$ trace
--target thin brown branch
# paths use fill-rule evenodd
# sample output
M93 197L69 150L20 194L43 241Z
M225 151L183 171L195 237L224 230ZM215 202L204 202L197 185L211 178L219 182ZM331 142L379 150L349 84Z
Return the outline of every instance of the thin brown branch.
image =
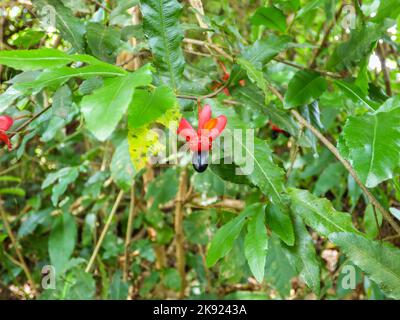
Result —
M291 110L292 115L296 118L300 125L302 125L308 129L326 146L343 165L345 168L351 175L367 197L372 204L381 212L383 216L398 234L400 234L400 227L394 220L391 215L379 202L362 182L348 161L341 156L339 152L333 144L317 129L313 126L305 119L295 110ZM281 94L273 86L269 85L269 87L274 94L283 102L283 98Z
M133 220L135 216L135 191L134 193L135 184L133 184L131 188L130 201L129 215L128 220L126 233L125 242L124 260L123 271L123 278L125 282L128 278L129 268L130 262L129 255L131 240L133 221Z
M215 97L216 96L220 93L226 88L227 88L227 83L225 83L215 91L212 92L206 95L201 96L183 95L176 95L177 98L184 99L193 100L197 101Z
M393 95L392 94L392 90L391 86L390 75L388 69L386 65L385 53L384 49L383 44L382 44L378 42L377 48L377 54L381 64L381 68L385 85L386 93L389 96Z
M310 68L315 68L316 66L316 61L318 57L321 53L328 45L329 37L331 32L333 28L336 24L338 20L343 9L344 5L341 5L337 12L336 13L334 18L326 29L324 35L324 36L320 45L315 51L312 59L310 64Z
M185 167L181 172L179 180L179 184L177 196L176 200L174 224L175 230L176 259L177 268L181 278L181 285L179 295L180 299L184 298L186 285L185 261L184 242L183 224L184 214L184 203L185 197L187 193L187 171Z
M10 139L13 137L18 133L22 131L31 123L47 111L51 108L51 105L50 105L48 106L47 106L31 118L29 119L25 122L12 133L9 137Z
M124 192L121 190L118 195L111 211L111 212L108 217L100 236L98 241L92 254L88 264L85 270L85 272L90 272L91 269L102 244L107 233L111 225L113 219L120 203L122 199L123 195Z
M32 276L27 265L20 249L19 243L15 237L10 226L8 222L8 220L3 208L2 201L0 198L0 215L7 233L11 241L13 247L17 255L19 262L20 267L22 268L31 287L33 295L36 296L37 294L37 288Z

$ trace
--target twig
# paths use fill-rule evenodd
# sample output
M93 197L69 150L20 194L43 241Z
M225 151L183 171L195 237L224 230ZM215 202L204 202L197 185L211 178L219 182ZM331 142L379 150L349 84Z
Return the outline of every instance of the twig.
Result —
M348 161L341 156L339 152L333 144L317 129L313 126L305 119L295 110L291 110L292 115L294 116L299 123L308 129L326 146L343 165L347 171L351 174L355 181L359 186L365 194L371 203L381 212L383 216L389 223L398 234L400 234L400 227L394 220L389 212L383 208L379 202L361 181L356 173ZM269 85L269 87L274 94L283 102L283 98L281 94L273 86Z
M111 10L99 2L95 0L90 0L90 2L92 2L97 5L103 9L108 13L111 13Z
M330 34L333 28L336 24L336 22L340 16L341 13L343 9L344 5L341 5L337 12L336 12L335 16L333 20L330 24L326 30L322 41L320 45L314 53L313 57L310 64L310 67L313 68L316 66L316 61L317 57L321 54L322 50L326 48L328 43L329 37Z
M216 96L220 93L226 88L227 88L227 83L225 83L215 91L210 93L206 95L201 96L183 95L176 95L177 98L184 99L194 100L197 101L215 97Z
M23 130L32 122L43 114L50 109L52 105L49 105L43 109L31 118L29 119L25 122L12 133L9 137L10 139L15 136L15 135Z
M9 224L5 213L3 209L2 203L0 203L0 214L4 224L4 226L13 246L18 258L20 266L23 270L27 278L32 290L33 295L36 296L37 294L37 288L32 276L27 265L21 252L19 248L19 244L13 233L11 228ZM0 202L2 201L1 199Z
M380 226L378 220L377 214L375 206L372 206L373 208L374 217L376 225L378 232L378 239L381 240L382 238L382 236Z
M284 60L278 57L274 57L273 60L293 67L302 70L309 70L317 72L321 74L322 75L330 77L340 79L338 78L343 78L343 76L327 71L321 70L314 68L310 68L303 66L297 64L289 61Z
M109 215L100 236L98 241L92 254L88 264L85 270L85 272L90 272L100 248L103 242L107 232L111 224L113 218L118 208L120 202L121 202L123 195L123 191L121 190L118 195L112 209L110 214Z
M195 39L185 38L184 37L183 42L190 44L192 44L201 46L208 47L214 50L219 54L224 57L231 62L235 61L234 60L234 59L231 55L227 53L219 46L209 42Z
M386 64L384 49L382 44L378 42L377 49L377 54L379 58L381 64L381 68L383 75L385 85L386 93L389 96L393 95L392 94L391 84L389 72L387 67Z
M180 299L184 298L185 292L186 283L185 264L184 239L183 229L184 207L184 201L187 191L187 171L185 167L181 172L179 179L179 186L176 200L175 215L174 223L175 231L176 258L177 268L181 278L181 285L179 295Z
M123 274L123 278L125 282L128 278L129 260L129 246L130 248L132 229L133 221L135 214L135 193L134 191L135 185L134 182L131 188L130 201L130 205L129 214L126 233L125 242L125 248L124 257L125 255L123 270L124 270Z

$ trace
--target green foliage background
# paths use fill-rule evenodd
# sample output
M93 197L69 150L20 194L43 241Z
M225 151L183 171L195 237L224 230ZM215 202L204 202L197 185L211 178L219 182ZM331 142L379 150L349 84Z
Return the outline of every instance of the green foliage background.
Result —
M342 1L338 0L217 1L137 0L106 1L40 0L30 2L2 1L0 5L0 113L12 116L16 122L7 134L12 136L13 151L0 150L0 299L146 299L150 298L225 299L400 299L400 163L399 0ZM196 173L188 163L191 155L180 154L180 165L149 165L144 153L161 149L157 137L147 135L154 126L166 131L170 121L184 117L196 124L197 100L212 105L213 116L226 115L229 129L255 129L254 150L247 149L244 140L236 137L234 143L242 149L242 155L254 160L254 170L245 177L233 174L246 165L235 157L232 164L211 165L205 173ZM42 284L49 277L42 267L54 266L55 287L45 289ZM356 288L346 288L346 269L353 271ZM291 135L276 134L275 125Z

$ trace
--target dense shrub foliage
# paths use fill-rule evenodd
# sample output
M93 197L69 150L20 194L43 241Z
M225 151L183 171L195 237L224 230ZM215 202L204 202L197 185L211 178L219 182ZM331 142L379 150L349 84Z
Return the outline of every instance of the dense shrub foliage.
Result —
M59 0L7 1L0 5L0 153L0 299L146 299L150 298L313 299L400 299L400 145L399 0L281 0L267 1L243 0L129 0L87 1ZM193 156L203 170L207 153L197 155L197 142L205 139L200 151L214 150L206 171L196 173L191 164ZM193 143L188 151L181 148L185 141L179 140L178 150L161 157L172 146L180 119L179 134ZM231 132L247 133L231 136L233 148L240 151L229 157L228 137L219 135ZM199 126L203 133L190 129Z

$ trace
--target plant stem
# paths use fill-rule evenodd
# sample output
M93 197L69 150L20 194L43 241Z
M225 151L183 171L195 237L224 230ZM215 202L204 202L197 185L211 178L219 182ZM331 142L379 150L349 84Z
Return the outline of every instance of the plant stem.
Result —
M176 258L177 268L181 278L181 285L180 289L179 298L184 298L186 284L185 263L184 241L183 226L184 211L183 206L186 194L187 184L187 172L186 168L183 168L179 178L179 184L177 196L176 200L175 213L175 221L174 219L175 232Z
M120 202L121 202L123 195L124 192L121 190L118 195L111 211L111 212L108 217L100 236L98 241L92 254L88 264L85 270L85 272L90 272L100 248L104 240L106 234L109 228L117 210Z
M2 203L0 203L0 214L4 224L4 226L13 246L17 255L19 262L20 266L23 270L27 278L32 290L33 295L37 297L37 290L36 285L31 274L22 254L19 248L19 244L13 233L11 228L8 222L7 217L3 209Z
M125 282L128 278L129 268L130 263L129 258L129 246L130 248L132 229L133 221L135 214L135 193L134 191L135 185L134 182L131 189L130 200L130 205L129 214L126 233L125 242L125 253L124 251L125 260L124 258L123 277L123 278Z

